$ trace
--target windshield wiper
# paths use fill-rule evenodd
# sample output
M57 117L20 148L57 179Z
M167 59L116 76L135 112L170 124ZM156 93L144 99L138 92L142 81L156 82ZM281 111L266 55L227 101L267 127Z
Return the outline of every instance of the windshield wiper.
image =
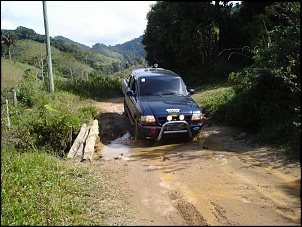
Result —
M142 93L141 96L163 96L158 94L152 93Z
M163 93L162 95L175 95L177 93L175 92L171 92L167 93Z

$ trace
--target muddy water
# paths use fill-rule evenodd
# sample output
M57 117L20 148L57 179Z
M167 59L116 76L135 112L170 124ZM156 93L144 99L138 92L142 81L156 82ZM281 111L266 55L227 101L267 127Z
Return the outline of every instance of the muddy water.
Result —
M102 158L105 160L116 159L121 159L126 160L135 159L164 160L164 154L177 148L183 150L185 146L193 146L198 147L204 149L211 149L217 151L228 151L228 146L224 145L224 141L229 141L233 138L225 136L218 138L211 138L208 133L203 132L203 138L197 140L197 141L177 140L165 140L152 143L145 141L134 141L129 132L128 132L121 137L120 137L103 146L101 150L102 154ZM218 159L222 159L225 156L221 154L217 156Z
M238 132L233 132L231 128L224 128L223 133L219 128L213 127L204 127L204 131L201 132L200 137L193 141L182 140L178 139L166 140L153 143L146 141L140 141L138 142L133 140L133 136L128 131L124 134L119 134L118 138L102 144L101 150L102 158L106 160L113 159L122 159L126 160L133 159L138 159L161 160L164 158L164 154L175 149L184 151L193 147L195 147L204 150L208 149L218 151L231 151L228 142L232 143L234 134L238 134ZM106 114L102 116L102 121L106 127L102 130L103 134L102 137L107 137L111 133L117 133L109 129L111 128L116 129L121 128L121 125L125 126L129 123L127 118L123 114L123 98L116 98L118 99L113 99L109 102L98 103L99 106ZM117 130L121 132L125 130ZM99 125L103 127L105 126Z
M130 157L131 153L130 149L131 150L130 146L126 145L127 141L131 140L130 139L130 133L126 133L125 135L116 139L112 141L108 144L103 146L101 152L102 150L102 158L106 160L120 158L126 160L128 160Z
M130 133L126 133L123 137L120 137L114 140L110 143L106 145L102 148L102 158L106 160L113 159L122 159L126 160L139 158L140 159L146 159L153 160L162 159L164 154L171 148L172 144L167 144L157 143L151 144L146 141L142 141L138 142L132 140Z

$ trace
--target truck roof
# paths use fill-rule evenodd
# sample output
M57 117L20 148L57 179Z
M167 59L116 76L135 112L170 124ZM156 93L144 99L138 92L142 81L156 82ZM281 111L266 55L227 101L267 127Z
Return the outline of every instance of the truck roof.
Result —
M147 77L151 76L151 77L155 76L159 76L168 75L173 76L180 77L179 75L170 70L165 69L161 68L140 68L132 71L132 74L139 78L140 77Z

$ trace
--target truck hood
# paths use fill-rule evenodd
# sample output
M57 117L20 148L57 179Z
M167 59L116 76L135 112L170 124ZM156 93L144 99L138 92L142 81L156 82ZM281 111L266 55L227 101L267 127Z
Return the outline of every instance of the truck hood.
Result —
M176 113L187 114L185 115L191 114L194 112L200 111L200 109L194 100L189 96L170 96L172 97L167 96L163 97L157 96L150 96L146 97L141 97L140 100L140 106L143 113L143 115L168 115L171 113Z

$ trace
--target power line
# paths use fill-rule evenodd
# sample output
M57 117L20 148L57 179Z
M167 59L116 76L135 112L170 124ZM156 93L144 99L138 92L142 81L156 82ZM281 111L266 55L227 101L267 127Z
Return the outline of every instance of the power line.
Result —
M13 1L11 1L10 4L7 9L5 13L3 18L0 20L4 20L5 17Z

